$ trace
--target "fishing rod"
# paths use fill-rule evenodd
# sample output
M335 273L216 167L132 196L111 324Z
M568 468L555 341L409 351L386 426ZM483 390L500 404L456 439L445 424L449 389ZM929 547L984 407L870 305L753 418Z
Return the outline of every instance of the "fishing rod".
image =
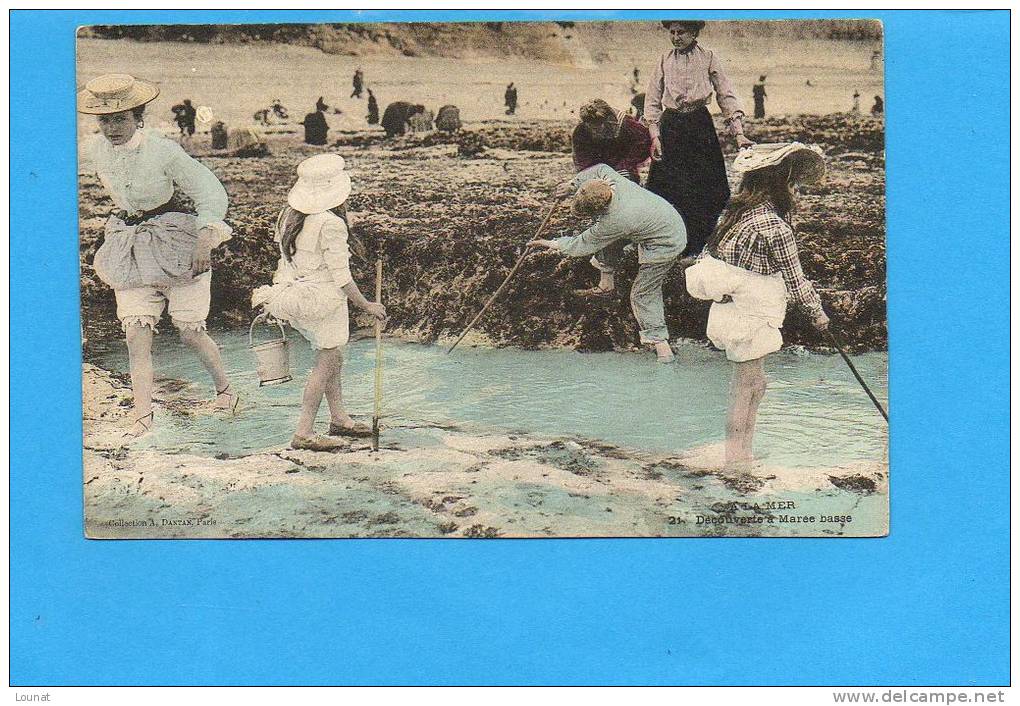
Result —
M375 358L374 401L372 429L372 451L379 451L379 438L380 430L379 425L381 414L382 390L382 321L375 319L375 341L376 345ZM383 261L381 257L376 258L375 303L381 303L382 291Z
M533 251L530 246L525 249L504 280L473 319L446 352L450 354L481 318L502 292L519 269L528 255ZM552 204L532 240L537 239L542 235L556 208L563 199L557 198Z
M833 333L827 329L826 333L831 343L840 354L847 365L859 383L888 424L889 419L887 412L868 386L842 347L837 341Z

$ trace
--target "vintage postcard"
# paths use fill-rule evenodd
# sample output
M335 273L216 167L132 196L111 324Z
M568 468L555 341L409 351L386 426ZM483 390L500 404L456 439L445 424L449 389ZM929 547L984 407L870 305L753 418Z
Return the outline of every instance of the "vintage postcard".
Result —
M76 35L83 381L85 534L91 538L881 537L889 533L883 42L881 22L865 20L701 21L83 26Z

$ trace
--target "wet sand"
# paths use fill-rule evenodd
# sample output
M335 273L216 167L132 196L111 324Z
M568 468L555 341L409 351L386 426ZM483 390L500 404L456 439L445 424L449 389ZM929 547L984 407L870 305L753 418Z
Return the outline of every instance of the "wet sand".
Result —
M885 465L863 463L837 468L795 470L764 466L739 474L722 473L719 445L673 454L649 453L587 439L519 434L466 432L455 428L418 429L421 444L393 443L384 433L381 451L373 453L366 443L354 443L340 453L295 451L284 446L236 458L171 453L122 445L131 392L123 379L87 363L82 371L85 418L84 461L86 535L93 538L422 537L477 538L520 537L799 536L877 536L887 534L888 485ZM182 413L200 406L173 380L160 381L156 399L163 413Z

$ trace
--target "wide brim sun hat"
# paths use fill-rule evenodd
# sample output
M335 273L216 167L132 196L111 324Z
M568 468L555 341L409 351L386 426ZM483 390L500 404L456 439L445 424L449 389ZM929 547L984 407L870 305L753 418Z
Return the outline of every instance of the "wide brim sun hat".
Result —
M159 89L153 84L133 77L127 74L106 74L86 83L84 90L77 92L77 111L85 114L98 115L113 114L133 109L149 103L159 95Z
M734 172L746 173L760 169L786 164L791 170L791 181L802 184L814 183L821 179L825 172L825 163L822 151L817 145L808 145L798 142L789 143L772 143L756 144L752 147L741 150L733 162Z
M205 124L211 122L214 116L213 110L209 106L203 105L197 108L196 115L196 120L201 123Z
M345 170L345 160L338 154L321 154L305 159L297 167L298 180L288 194L288 204L297 211L307 214L321 213L336 207L345 202L351 191L351 178Z

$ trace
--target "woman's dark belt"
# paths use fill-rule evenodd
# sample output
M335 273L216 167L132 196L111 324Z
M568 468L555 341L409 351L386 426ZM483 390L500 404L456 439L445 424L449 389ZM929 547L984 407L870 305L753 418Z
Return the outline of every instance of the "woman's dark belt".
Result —
M132 226L138 225L157 216L172 212L185 212L184 210L175 198L171 198L167 203L150 210L139 210L130 212L125 210L117 211L114 215L127 225Z
M681 117L685 118L701 112L702 111L708 111L707 105L703 104L698 106L688 107L683 109L669 108L664 108L662 112L664 114L669 114L675 117Z

